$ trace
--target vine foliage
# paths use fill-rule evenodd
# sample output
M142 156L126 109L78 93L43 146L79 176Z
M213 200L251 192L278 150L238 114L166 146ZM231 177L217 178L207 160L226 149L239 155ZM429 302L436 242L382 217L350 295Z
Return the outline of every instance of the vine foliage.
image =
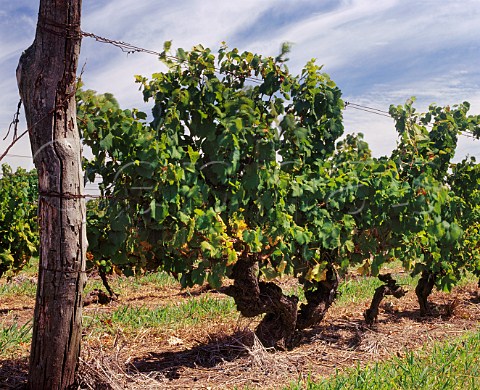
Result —
M365 316L368 323L374 322L384 295L403 296L405 292L389 274L382 274L382 265L399 259L407 272L421 276L416 290L422 314L428 313L427 297L434 287L449 291L468 270L480 276L480 169L474 158L452 164L460 131L479 135L479 116L468 115L468 102L452 107L430 106L426 113L416 113L413 98L403 105L389 107L398 133L398 145L389 157L374 158L362 134L344 134L341 91L312 59L297 76L290 73L286 65L287 45L275 59L222 46L217 53L198 45L188 52L180 49L172 57L168 41L160 58L168 70L148 77L136 76L146 102L152 104L152 116L138 110L123 110L112 95L79 89L77 93L78 121L84 144L90 148L94 157L83 162L87 179L93 183L100 178L102 199L88 202L88 260L104 274L115 271L130 274L160 269L174 275L184 287L207 283L233 297L240 312L248 317L265 314L256 331L264 345L291 346L295 332L319 323L335 299L342 274L354 266L362 273L379 277L383 282ZM34 227L24 223L25 238L10 246L10 255L2 255L0 265L12 266L14 258L22 259L35 253ZM286 275L296 277L303 288L305 299L285 294L275 281ZM28 185L17 184L19 196L37 196L34 182ZM222 288L225 277L234 281ZM15 176L4 170L4 179ZM35 221L25 212L24 221ZM19 209L12 207L12 221Z
M36 215L37 207L36 203L38 196L37 179L35 170L27 171L23 168L19 168L15 171L6 164L2 164L2 175L0 179L0 277L3 275L10 277L19 271L29 260L33 256L37 254L38 242L37 219Z

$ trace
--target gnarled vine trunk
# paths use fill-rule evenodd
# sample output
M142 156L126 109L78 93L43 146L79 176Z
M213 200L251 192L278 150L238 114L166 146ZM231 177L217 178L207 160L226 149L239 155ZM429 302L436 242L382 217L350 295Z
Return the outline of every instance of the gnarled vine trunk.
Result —
M39 178L39 195L40 260L28 383L30 389L64 389L72 386L80 350L82 294L85 281L85 254L86 250L85 207L81 161L81 146L76 121L76 72L81 40L80 20L81 10L81 0L41 0L35 41L21 56L17 71L18 87L24 104L32 151Z
M380 304L383 299L386 295L391 295L398 299L404 296L406 292L402 287L397 284L396 280L391 277L391 274L386 274L384 275L378 275L379 279L387 284L381 286L376 289L369 309L364 312L364 316L365 320L368 325L372 325L377 319Z
M311 282L306 284L305 295L307 302L301 305L298 311L298 297L294 295L290 296L283 294L282 289L274 283L259 281L258 263L255 256L244 256L238 260L233 268L231 276L235 283L224 290L226 294L234 298L238 310L246 317L253 317L266 314L256 329L256 335L265 347L291 347L295 331L311 327L322 321L327 311L336 298L339 281L338 274L333 266L328 267L325 280L318 282Z
M325 280L317 282L311 282L304 285L305 290L304 292L307 303L300 306L300 308L297 319L297 329L301 330L315 325L322 321L327 311L334 301L336 297L338 288L339 280L338 275L335 269L332 265L329 265L327 271Z
M436 274L427 271L423 271L421 277L418 282L417 286L415 290L418 300L420 308L420 314L425 317L429 312L428 297L431 293L435 284Z
M252 256L245 256L239 259L233 268L231 277L234 279L234 285L226 288L225 293L234 298L238 310L246 317L254 317L266 313L256 330L257 336L264 346L269 347L289 347L296 326L298 298L295 296L288 296L284 295L281 288L273 283L267 282L259 281L258 276L258 263L256 257Z

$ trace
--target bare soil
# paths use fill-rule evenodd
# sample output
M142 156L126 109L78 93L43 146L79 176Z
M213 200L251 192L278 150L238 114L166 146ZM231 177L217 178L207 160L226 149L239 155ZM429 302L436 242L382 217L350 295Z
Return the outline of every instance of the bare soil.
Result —
M293 349L284 351L266 349L258 341L252 331L260 319L254 321L240 317L236 320L219 319L198 327L183 327L179 329L145 329L134 335L119 333L112 335L107 333L94 337L85 336L79 373L79 389L201 389L256 388L277 389L292 382L329 376L350 367L387 359L393 356L403 356L406 351L414 350L438 340L453 338L469 330L478 330L480 318L480 300L477 285L473 284L455 288L450 294L435 291L430 298L432 313L427 317L420 316L415 293L411 291L401 299L387 298L382 302L378 320L372 327L365 324L363 313L369 306L369 301L349 306L333 305L320 325L305 330L297 335ZM154 307L184 300L191 295L208 293L223 298L221 294L199 288L185 292L173 286L130 294L106 305L91 304L84 309L86 314L98 311L110 311L125 303ZM0 360L0 388L21 388L26 379L28 364L28 344L18 355L8 360ZM7 299L0 298L0 320L4 325L15 321L21 325L33 317L33 299L11 297Z

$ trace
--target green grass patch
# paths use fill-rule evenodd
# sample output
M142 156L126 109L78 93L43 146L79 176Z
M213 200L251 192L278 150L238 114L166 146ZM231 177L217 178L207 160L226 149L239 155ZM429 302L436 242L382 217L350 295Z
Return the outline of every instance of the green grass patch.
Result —
M305 389L310 390L358 389L363 390L398 389L406 390L433 389L480 389L480 332L476 331L455 340L436 343L431 347L415 352L407 352L404 358L392 358L387 361L368 365L364 368L358 366L343 373L338 372L333 376L324 380L315 382L309 380L305 383L295 383L284 389L293 390Z
M22 269L21 274L32 277L36 277L38 274L39 257L32 257L29 261Z
M118 329L132 334L142 328L175 329L186 327L200 326L210 321L221 319L234 319L238 316L233 299L221 297L209 293L199 296L191 296L162 306L152 307L125 305L108 312L102 310L86 312L84 316L84 326L88 334L97 335L104 332L112 334L116 333ZM133 292L139 292L166 287L175 287L179 284L174 278L162 272L154 272L129 278L121 277L109 277L109 282L113 290L123 296L127 296ZM371 300L375 291L382 283L378 278L368 277L358 277L353 279L347 279L341 282L339 288L339 294L335 305L346 306ZM24 297L34 297L36 292L36 284L33 278L37 265L38 260L34 259L28 268L12 281L8 282L4 280L0 281L0 297L15 296L20 299ZM0 325L0 356L4 356L4 352L9 353L23 343L30 342L31 332L31 324L20 326L16 324L7 326ZM411 278L407 273L397 274L397 281L409 289L414 288L419 278ZM104 289L101 279L97 278L88 280L85 292L87 294L94 289ZM295 286L288 289L288 294L294 293L303 299L303 291L300 286ZM472 282L476 278L470 277L460 285Z
M367 276L359 278L342 281L339 285L338 292L338 296L336 300L336 305L344 306L361 302L372 299L376 289L383 284L377 277L365 277ZM397 283L404 286L408 289L414 287L418 281L419 276L412 278L409 274L393 275Z
M36 282L29 279L22 280L20 279L15 279L11 281L5 282L0 284L0 297L16 296L35 297L36 293L37 286Z
M131 277L108 277L108 281L110 286L115 293L122 295L128 291L134 291L139 290L149 285L153 285L157 288L178 286L179 282L169 275L164 272L153 272ZM99 279L89 279L85 288L85 295L95 289L105 289L101 280Z
M36 258L31 258L29 262L25 266L19 274L14 276L9 280L5 277L0 280L0 297L16 296L20 295L22 296L35 297L36 291L36 283L38 267L38 258L34 257Z
M214 298L206 295L199 298L191 298L177 305L169 305L155 308L127 306L123 306L112 312L93 316L84 315L84 323L86 328L101 332L107 331L115 334L116 329L120 328L125 332L134 332L135 330L147 328L174 329L196 325L221 318L234 318L236 315L235 307L233 299L222 299Z
M456 285L456 287L464 287L472 283L478 283L480 279L471 272L467 271L465 274Z
M10 325L5 327L0 326L0 358L5 358L9 357L17 351L21 345L30 344L32 333L32 322L31 321L21 326L16 323Z

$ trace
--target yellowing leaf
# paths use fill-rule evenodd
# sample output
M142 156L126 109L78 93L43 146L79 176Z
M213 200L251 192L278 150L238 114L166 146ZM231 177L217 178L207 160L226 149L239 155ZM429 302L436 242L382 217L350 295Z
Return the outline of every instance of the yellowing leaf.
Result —
M317 264L311 268L310 268L308 272L307 271L306 279L310 281L314 280L318 282L326 280L327 269L325 263L319 263L321 264Z
M237 262L238 256L236 251L232 249L227 249L227 264L225 265L229 266L234 264Z
M281 274L283 274L284 273L286 268L287 262L286 260L282 260L279 265L278 264L277 271Z
M362 276L366 276L370 275L370 272L371 268L369 260L366 260L364 264L360 267L357 270L357 272L361 274Z
M247 228L248 230L248 226L244 220L238 220L234 222L234 226L235 236L240 239L243 239L243 233Z
M326 268L316 274L314 278L317 282L324 281L327 279L327 270Z

